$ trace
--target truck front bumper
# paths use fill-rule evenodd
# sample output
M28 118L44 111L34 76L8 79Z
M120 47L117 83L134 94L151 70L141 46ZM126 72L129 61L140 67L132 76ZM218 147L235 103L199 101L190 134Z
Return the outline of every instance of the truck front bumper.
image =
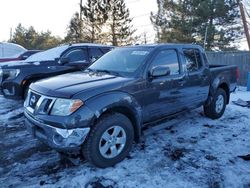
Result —
M78 151L85 140L90 130L89 126L85 128L65 129L58 128L45 124L44 124L36 120L32 117L26 112L25 113L26 118L25 120L25 124L27 128L28 131L36 138L37 138L52 148L53 148L59 151L69 152Z

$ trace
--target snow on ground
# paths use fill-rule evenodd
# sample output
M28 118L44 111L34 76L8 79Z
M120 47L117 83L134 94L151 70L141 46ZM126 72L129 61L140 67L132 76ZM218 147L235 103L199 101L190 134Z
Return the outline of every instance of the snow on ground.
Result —
M250 187L250 161L245 161L237 156L250 154L250 109L237 106L231 103L227 107L224 116L218 120L211 120L203 116L201 108L192 112L192 118L187 119L178 124L152 134L145 137L145 141L139 144L135 144L133 149L129 156L122 162L113 167L104 169L99 169L86 162L82 162L77 166L67 163L61 161L57 153L31 137L26 131L23 124L24 119L22 110L22 103L4 99L0 97L0 187L100 187L189 187L241 187L246 188ZM250 100L250 92L243 91L242 90L232 94L231 100L236 100L240 98L244 100Z

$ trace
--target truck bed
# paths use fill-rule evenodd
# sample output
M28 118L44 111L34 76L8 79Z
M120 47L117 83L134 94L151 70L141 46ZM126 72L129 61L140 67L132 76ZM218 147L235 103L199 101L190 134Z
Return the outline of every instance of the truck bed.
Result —
M223 79L230 83L230 92L234 91L236 86L237 80L237 66L235 65L220 65L210 64L209 67L211 75L211 83L214 83L214 80L218 78Z

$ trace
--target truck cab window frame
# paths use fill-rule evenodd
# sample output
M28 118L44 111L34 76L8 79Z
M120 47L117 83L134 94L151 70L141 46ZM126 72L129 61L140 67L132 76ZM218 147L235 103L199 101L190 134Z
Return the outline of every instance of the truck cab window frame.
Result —
M183 50L183 54L186 65L187 72L189 72L190 73L200 71L203 66L202 58L199 50L194 48L184 48Z
M178 51L175 49L161 49L154 57L151 62L148 70L150 70L155 67L163 65L164 66L168 66L170 69L170 75L167 76L174 76L179 75L181 74L180 59L179 61ZM172 60L169 60L170 55L171 55ZM166 54L166 52L171 53L171 54ZM159 60L160 58L160 62ZM166 56L167 55L169 56ZM160 57L161 56L163 57ZM157 61L159 62L156 62ZM171 63L172 62L174 63Z
M82 49L76 48L78 49L73 49L64 54L63 57L65 57L69 59L69 63L73 62L75 63L80 62L78 63L87 62L88 60L88 54L87 49ZM77 55L75 54L78 53Z

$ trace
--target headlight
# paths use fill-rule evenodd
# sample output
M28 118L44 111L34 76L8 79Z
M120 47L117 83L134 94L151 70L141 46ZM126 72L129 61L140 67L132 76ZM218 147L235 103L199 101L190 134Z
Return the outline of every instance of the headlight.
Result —
M83 102L82 101L78 99L74 100L68 99L56 99L56 100L53 106L50 114L52 115L63 116L67 116L71 114L80 108L83 104Z
M13 79L17 77L20 73L20 69L4 69L2 75L3 73L3 77L4 81L6 79Z

